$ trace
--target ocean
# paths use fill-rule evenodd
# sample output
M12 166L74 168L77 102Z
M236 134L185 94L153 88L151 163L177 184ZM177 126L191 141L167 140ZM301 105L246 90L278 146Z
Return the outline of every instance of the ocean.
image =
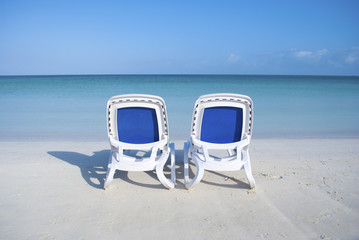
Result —
M106 103L111 96L131 93L152 94L160 96L165 100L169 119L170 139L175 140L185 140L189 137L191 120L194 102L200 95L212 93L238 93L250 96L254 103L253 138L359 138L359 76L297 76L253 75L75 75L73 76L0 76L0 141L98 141L107 140L106 119Z

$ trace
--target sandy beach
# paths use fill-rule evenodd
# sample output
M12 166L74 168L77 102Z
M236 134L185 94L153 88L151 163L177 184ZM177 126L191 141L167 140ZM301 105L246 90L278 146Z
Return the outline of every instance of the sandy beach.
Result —
M256 189L250 190L245 178L244 171L230 172L206 172L201 183L190 190L185 189L183 183L182 151L183 141L176 141L177 187L171 191L166 189L159 183L154 172L117 172L114 180L106 191L102 189L106 171L109 146L107 142L0 142L1 179L0 228L1 239L255 239L359 239L359 203L359 156L359 139L315 139L305 140L267 139L255 140L251 142L251 153L253 172L257 185Z
M0 240L215 240L322 240L359 240L359 1L77 1L0 1ZM244 162L253 190L249 184L244 171L205 171L201 183L186 190L183 160L184 142L194 136L194 145L197 140L208 143L198 148L209 163L207 154L233 152L224 162L229 162L237 156L246 159L248 146L254 183L247 162ZM167 153L168 139L175 142L176 170L175 189L166 189L174 185L163 180L162 170L156 168L164 185L158 180L156 171L139 172L111 171L104 188L110 152L109 136L117 156L122 157L122 149L132 151L135 144L155 150L150 153L139 149L134 161L138 162L142 156L156 157L161 167L166 159L159 156L161 151ZM170 160L163 170L167 178L171 178ZM192 161L189 175L192 180L197 169ZM142 169L152 169L151 160ZM130 162L128 170L138 165ZM120 169L122 164L112 164Z

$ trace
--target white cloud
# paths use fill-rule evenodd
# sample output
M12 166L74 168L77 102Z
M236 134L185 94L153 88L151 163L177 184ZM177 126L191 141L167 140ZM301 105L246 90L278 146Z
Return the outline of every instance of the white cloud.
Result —
M317 51L316 50L317 55L322 56L328 53L328 50L326 49L322 49Z
M310 51L297 51L293 52L294 56L299 57L306 57L311 55L313 53Z
M292 50L292 55L298 59L305 60L303 59L307 59L311 61L318 61L324 56L329 54L329 51L326 49L319 49L321 50L311 51L303 50L299 51L295 50Z
M239 61L240 57L238 55L231 53L227 59L227 62L231 63L235 63Z
M238 71L260 73L287 74L285 73L294 74L330 74L359 75L359 47L351 47L353 48L339 49L327 49L323 48L319 49L291 49L275 52L266 52L256 55L239 56L233 53L227 55L227 62L234 71Z
M345 58L345 62L349 64L353 64L357 59L357 58L351 55L350 55Z

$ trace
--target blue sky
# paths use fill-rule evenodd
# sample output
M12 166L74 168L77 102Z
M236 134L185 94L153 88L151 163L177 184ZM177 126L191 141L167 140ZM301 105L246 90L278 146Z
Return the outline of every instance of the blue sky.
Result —
M159 1L77 1L73 0L49 1L32 1L0 0L0 75L47 74L270 74L359 75L359 1L340 0L336 1L326 0L240 1L215 1L175 0Z

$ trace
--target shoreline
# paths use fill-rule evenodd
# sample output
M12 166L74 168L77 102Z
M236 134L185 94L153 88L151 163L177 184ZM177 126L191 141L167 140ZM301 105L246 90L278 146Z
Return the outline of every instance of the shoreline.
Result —
M205 172L203 179L198 185L189 190L184 189L183 182L182 148L184 141L176 140L176 165L177 185L175 189L168 190L163 187L152 172L117 172L113 181L107 190L102 189L104 177L106 173L109 145L107 141L81 142L77 141L11 142L0 141L1 200L0 235L7 239L65 239L72 238L99 239L118 238L133 239L148 238L169 239L187 239L195 236L200 239L356 239L359 235L359 231L356 226L359 221L359 191L356 187L359 181L359 139L251 139L250 152L253 173L257 186L254 190L250 190L243 170L232 172Z
M69 142L80 143L82 142L86 143L91 142L108 142L107 135L102 138L86 138L75 136L71 138L70 137L58 138L59 137L50 138L47 136L43 138L35 137L31 137L13 138L8 136L0 138L0 143L13 142L11 143L30 142L39 143L44 142L42 143L51 142ZM256 137L258 136L252 137L252 141L265 141L280 140L278 141L287 140L291 141L300 140L347 140L345 139L352 140L359 140L359 135L345 136L334 136L330 135L326 136L296 136L298 137L293 136L289 136L285 135L286 136L260 137ZM188 139L169 138L171 142L184 142L188 141ZM190 134L187 135L190 137Z

